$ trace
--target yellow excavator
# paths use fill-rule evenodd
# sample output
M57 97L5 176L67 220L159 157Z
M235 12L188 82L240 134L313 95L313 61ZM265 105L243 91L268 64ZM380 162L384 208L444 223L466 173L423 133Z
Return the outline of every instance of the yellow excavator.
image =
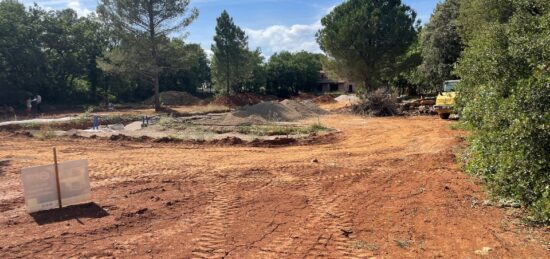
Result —
M434 107L434 111L443 119L449 119L450 115L454 112L454 107L455 103L456 93L455 89L460 80L450 80L444 82L442 92L439 93L436 99L436 103Z

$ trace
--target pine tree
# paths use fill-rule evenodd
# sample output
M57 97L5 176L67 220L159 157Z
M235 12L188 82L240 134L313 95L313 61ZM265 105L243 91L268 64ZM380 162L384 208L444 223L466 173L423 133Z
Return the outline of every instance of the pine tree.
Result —
M216 33L212 47L213 54L212 65L212 72L215 86L218 93L229 95L237 89L242 82L242 75L246 73L247 64L248 60L248 39L244 31L235 24L225 9L217 20Z
M159 89L159 75L161 71L159 56L159 44L168 37L168 35L183 29L192 23L198 17L198 10L193 8L187 16L190 0L101 0L101 4L98 8L98 12L105 22L113 28L120 41L124 42L126 47L132 50L124 52L126 57L126 66L125 70L140 70L141 74L152 80L155 94L154 103L156 111L160 110Z

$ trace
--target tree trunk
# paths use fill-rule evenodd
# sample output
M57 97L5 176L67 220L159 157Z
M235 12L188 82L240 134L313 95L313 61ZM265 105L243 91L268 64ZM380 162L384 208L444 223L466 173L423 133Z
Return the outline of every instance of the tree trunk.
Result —
M153 79L154 95L154 107L156 112L159 112L161 109L159 94L159 69L156 37L155 26L155 19L154 15L155 15L153 7L152 1L149 1L148 11L149 17L149 38L151 45L151 53L153 61L154 66L153 67L154 71L153 72L153 76L152 81Z
M90 100L94 103L96 103L98 98L97 97L98 74L98 72L96 66L96 61L94 57L91 62L88 65L88 77L90 84L90 92L91 90L90 96Z
M227 92L227 96L230 96L230 78L231 74L229 70L230 69L229 58L226 61L226 73L227 77L226 75L227 84L226 82Z
M158 71L154 73L156 74L155 75L153 79L154 91L154 103L155 111L158 112L161 110L160 100L159 95L159 75Z

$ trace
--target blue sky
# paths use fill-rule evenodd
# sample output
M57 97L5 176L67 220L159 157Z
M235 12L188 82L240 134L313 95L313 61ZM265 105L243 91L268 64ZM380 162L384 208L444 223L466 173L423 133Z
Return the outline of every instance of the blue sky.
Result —
M314 34L321 28L320 19L335 6L344 0L218 0L191 0L191 5L199 9L200 14L198 19L185 30L188 34L186 42L200 43L205 50L209 51L213 36L216 19L224 9L228 11L238 25L246 31L249 37L249 45L253 48L260 47L265 56L269 56L275 52L283 50L296 51L305 50L315 52L321 52L315 40ZM25 4L30 5L34 2L47 9L58 9L71 8L76 10L81 15L86 15L94 11L97 5L98 0L22 0ZM418 18L426 23L439 0L405 0L403 1L417 11Z

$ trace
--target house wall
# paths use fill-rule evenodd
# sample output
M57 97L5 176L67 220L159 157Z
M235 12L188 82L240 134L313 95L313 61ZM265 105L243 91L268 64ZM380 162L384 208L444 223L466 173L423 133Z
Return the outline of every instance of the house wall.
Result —
M350 93L355 93L357 89L356 90L356 86L352 83L350 83L346 82L339 85L339 91L345 93L352 92Z

